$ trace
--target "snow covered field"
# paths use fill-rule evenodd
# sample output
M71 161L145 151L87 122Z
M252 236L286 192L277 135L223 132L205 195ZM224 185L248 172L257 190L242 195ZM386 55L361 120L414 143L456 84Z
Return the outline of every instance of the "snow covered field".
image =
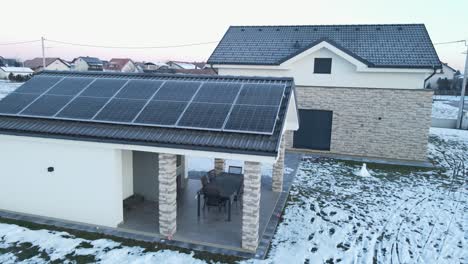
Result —
M467 236L466 216L468 197L466 186L468 167L468 132L448 129L431 129L430 148L430 160L441 168L427 169L369 164L370 177L356 176L355 172L360 169L361 164L327 159L314 159L305 157L300 165L282 221L274 238L268 259L264 261L247 260L242 263L456 263L467 263ZM108 239L93 240L76 237L64 232L31 229L4 223L0 222L0 263L33 263L51 261L97 261L103 263L205 263L206 259L195 253L182 253L172 250L154 248L150 249L137 246L126 246Z
M22 84L23 83L12 83L8 81L2 80L0 80L0 99L4 98L5 96L14 90Z
M460 99L460 96L447 96L435 95L432 107L432 117L434 118L447 119L456 119L458 114L458 103ZM468 96L465 96L465 108L467 108L468 108Z

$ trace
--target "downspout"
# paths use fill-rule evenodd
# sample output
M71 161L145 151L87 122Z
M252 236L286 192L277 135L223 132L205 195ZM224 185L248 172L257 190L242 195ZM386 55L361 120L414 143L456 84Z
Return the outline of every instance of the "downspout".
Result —
M424 81L423 85L423 89L426 89L426 84L427 80L428 80L432 77L437 73L437 68L436 70L435 66L433 66L433 73L427 77Z

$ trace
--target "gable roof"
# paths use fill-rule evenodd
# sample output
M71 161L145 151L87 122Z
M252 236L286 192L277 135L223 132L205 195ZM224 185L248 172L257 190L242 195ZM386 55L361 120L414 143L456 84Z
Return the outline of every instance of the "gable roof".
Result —
M218 84L220 89L228 89L231 84L262 83L281 84L285 87L272 134L259 134L228 131L217 131L193 128L144 126L130 123L125 124L68 119L26 116L0 113L0 134L87 141L161 147L199 150L270 156L276 156L284 126L286 122L286 114L294 89L293 78L252 77L246 77L207 75L163 74L157 74L98 72L67 72L43 71L31 79L41 77L79 77L115 79L173 81L193 81L205 83L209 82ZM28 88L35 89L30 84Z
M81 56L83 57L78 57L85 61L88 65L99 65L97 66L101 65L102 67L103 63L99 58L93 57L84 56L86 57Z
M104 68L108 70L121 71L124 66L128 63L131 62L133 63L131 59L127 58L112 58Z
M447 64L449 63L442 63L444 67L445 66L446 67L455 73L456 72L458 71L449 65Z
M333 45L371 67L404 68L441 68L441 64L424 24L388 24L384 25L318 25L296 26L231 26L227 31L207 62L213 64L260 65L279 65L289 59L324 41Z
M36 69L42 67L43 67L43 62L42 58L38 57L30 60L26 60L24 63L24 66L32 69ZM48 66L57 60L59 60L64 64L68 66L70 66L66 62L57 57L46 57L45 60L46 67Z

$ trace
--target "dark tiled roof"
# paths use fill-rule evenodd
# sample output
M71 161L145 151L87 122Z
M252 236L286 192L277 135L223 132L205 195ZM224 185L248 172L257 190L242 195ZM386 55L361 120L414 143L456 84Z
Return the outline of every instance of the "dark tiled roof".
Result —
M104 63L101 60L95 57L91 57L85 56L87 57L78 57L84 60L87 64L94 65L101 65Z
M286 88L278 116L278 120L272 135L268 135L199 130L189 129L153 127L89 122L40 118L5 116L0 115L0 134L16 135L37 137L113 143L162 147L211 151L270 156L276 156L285 120L287 108L291 95L294 91L294 83L292 78L250 77L244 77L209 75L161 74L88 72L58 72L45 71L38 75L61 76L72 76L118 78L176 80L216 81L237 82L257 82L284 83Z
M132 60L128 58L112 58L104 68L108 70L121 71L125 65L129 62L132 62Z
M33 59L24 61L24 66L32 69L36 69L41 67L43 66L43 62L42 58L38 57ZM64 62L64 61L57 57L47 57L46 59L45 57L45 62L46 66L50 66L49 65L57 60L59 60L63 62L64 64L68 66L68 63Z
M323 41L326 41L365 63L370 67L425 68L441 67L439 59L424 24L390 24L386 25L337 25L283 26L231 26L226 33L207 62L213 64L274 65L278 65L287 60Z

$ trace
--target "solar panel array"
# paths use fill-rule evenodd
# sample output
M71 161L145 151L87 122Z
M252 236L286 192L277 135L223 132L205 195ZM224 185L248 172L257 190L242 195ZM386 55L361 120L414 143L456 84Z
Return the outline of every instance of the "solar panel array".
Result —
M279 110L284 94L284 84L262 83L207 81L164 80L112 78L69 77L47 76L38 75L0 101L0 114L7 115L112 123L164 127L172 127L207 130L239 132L261 134L272 134L275 126Z

